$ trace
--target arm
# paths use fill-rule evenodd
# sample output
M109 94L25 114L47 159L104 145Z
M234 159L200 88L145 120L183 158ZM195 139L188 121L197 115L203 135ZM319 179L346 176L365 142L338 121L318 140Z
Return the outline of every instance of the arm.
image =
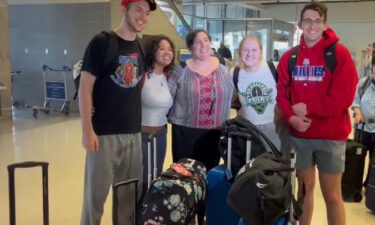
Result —
M168 83L169 89L173 98L174 99L177 92L178 86L179 86L178 81L178 80L181 75L183 71L183 69L180 65L176 65L173 69L170 76L168 80Z
M356 93L353 104L352 105L352 109L354 114L353 115L355 123L359 124L364 122L360 107L361 100L360 98L359 89L363 84L363 80L362 80L360 81L359 81Z
M92 111L93 105L92 96L93 88L96 78L95 76L90 73L86 71L82 71L81 74L80 86L78 94L79 94L79 107L82 125L82 142L83 146L87 151L92 152L97 152L99 148L99 142L97 136L94 131L92 123Z
M276 86L277 88L277 94L276 99L278 107L280 110L285 120L285 121L289 121L290 117L292 117L294 114L291 107L292 101L291 103L290 91L291 81L290 79L291 75L289 75L288 66L288 61L290 56L289 51L283 55L280 60L280 62L277 67L278 81Z
M290 54L285 53L281 59L277 67L278 80L277 87L277 96L276 98L278 107L280 110L284 118L296 131L303 132L309 128L311 124L311 119L306 117L306 105L302 103L299 103L292 105L291 98L290 90L291 82L291 75L289 75L288 66L288 62Z

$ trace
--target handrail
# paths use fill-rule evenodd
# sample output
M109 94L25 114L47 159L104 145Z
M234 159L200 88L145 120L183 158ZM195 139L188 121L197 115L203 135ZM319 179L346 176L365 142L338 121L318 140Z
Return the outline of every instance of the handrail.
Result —
M47 70L51 71L64 72L69 72L73 70L69 67L65 65L61 68L63 69L55 69L44 64L42 66L43 71L47 71Z
M73 70L69 67L65 65L63 66L63 70L69 72Z
M184 26L187 30L189 33L192 30L188 23L186 21L181 13L175 4L174 1L170 0L167 0L170 5L173 9L178 17L181 21Z

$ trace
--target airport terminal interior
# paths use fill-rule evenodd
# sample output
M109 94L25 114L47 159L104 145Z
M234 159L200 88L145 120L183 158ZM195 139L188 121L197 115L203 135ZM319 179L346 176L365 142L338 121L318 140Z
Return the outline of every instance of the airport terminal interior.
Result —
M9 225L8 176L7 166L13 163L31 161L48 162L49 208L49 225L79 225L82 206L85 153L81 143L82 132L77 100L73 100L75 89L73 79L74 64L81 59L88 43L93 36L103 30L115 29L121 18L119 7L121 0L0 0L0 172L0 225ZM282 54L290 48L298 44L301 32L296 25L299 18L299 12L307 1L301 0L238 0L234 1L214 0L156 0L158 7L156 11L151 13L149 24L140 35L144 39L157 34L166 34L176 43L176 63L182 62L191 56L183 40L190 29L199 28L207 30L211 36L212 47L218 49L222 41L233 54L233 61L227 64L228 69L238 62L238 46L242 38L249 34L257 35L262 42L264 59L272 59L272 53L276 49ZM328 21L340 37L340 41L347 46L356 65L359 77L363 77L372 73L375 67L375 1L363 0L349 1L351 0L337 1L325 0L329 11ZM42 181L40 168L16 170L16 219L18 225L32 225L43 224L42 197L41 187ZM375 225L375 214L366 208L364 198L360 203L345 202L347 225ZM315 204L312 225L327 225L325 204L317 182L315 193ZM48 112L41 110L34 111L32 107L46 107L45 101L48 97L46 89L48 80L60 83L63 93L48 105L52 109ZM101 224L112 225L112 195L110 190ZM172 162L170 129L168 125L167 156L163 167L167 169Z

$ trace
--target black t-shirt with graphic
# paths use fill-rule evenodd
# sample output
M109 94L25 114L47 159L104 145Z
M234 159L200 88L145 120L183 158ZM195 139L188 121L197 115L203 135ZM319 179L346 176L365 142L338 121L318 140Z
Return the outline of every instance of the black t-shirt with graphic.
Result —
M116 56L107 66L104 66L106 52L109 44L109 36L102 33L97 35L92 39L87 48L84 57L82 69L96 76L93 92L93 103L94 111L92 119L94 130L97 135L119 134L140 132L141 128L141 79L144 67L141 52L139 48L139 44L135 41L127 41L117 36L118 42L118 48Z

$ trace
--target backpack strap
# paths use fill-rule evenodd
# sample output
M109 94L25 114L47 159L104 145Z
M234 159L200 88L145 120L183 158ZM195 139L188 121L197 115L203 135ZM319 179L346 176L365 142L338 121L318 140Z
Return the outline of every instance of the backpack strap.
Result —
M268 66L270 69L274 79L277 84L278 80L277 71L275 66L273 62L274 61L267 61Z
M288 64L288 70L290 78L291 78L293 70L296 64L297 59L297 55L299 47L299 45L298 45L294 47L293 48L292 53L289 59Z
M233 76L233 82L235 87L238 93L238 85L239 73L240 69L237 65L234 69Z
M136 41L141 53L143 62L147 61L146 60L146 55L143 42L141 38L138 36L137 36L135 40Z
M241 108L241 102L239 101L238 90L238 83L240 67L236 66L234 69L233 74L233 80L234 86L236 90L237 93L233 95L236 97L233 97L232 101L231 108L238 110Z
M332 73L334 72L336 65L335 51L337 43L334 43L325 49L325 60L326 66L331 72ZM293 47L292 53L289 60L288 65L288 69L290 77L296 64L297 59L297 55L299 47L299 45Z
M336 66L335 51L337 43L334 43L325 49L325 60L326 66L331 72L332 74L334 71Z
M103 34L107 36L108 40L108 46L105 55L105 59L104 66L106 66L112 61L115 56L118 46L118 41L117 34L112 30L110 31L102 31ZM146 58L145 50L143 44L143 42L141 38L137 36L135 40L140 50L143 62L145 62L145 56Z
M361 100L363 96L369 86L370 86L371 82L371 75L368 75L365 80L363 84L358 88L358 93Z
M110 63L114 58L117 52L118 46L118 41L116 33L112 30L110 31L102 31L103 34L107 36L108 40L108 43L107 48L105 54L103 68L104 68L110 64Z
M138 35L135 40L138 46L142 57L143 66L145 69L146 61L146 55L144 47L144 44L142 40ZM144 71L141 78L141 86L143 87L145 82L146 76L146 72L144 69Z

